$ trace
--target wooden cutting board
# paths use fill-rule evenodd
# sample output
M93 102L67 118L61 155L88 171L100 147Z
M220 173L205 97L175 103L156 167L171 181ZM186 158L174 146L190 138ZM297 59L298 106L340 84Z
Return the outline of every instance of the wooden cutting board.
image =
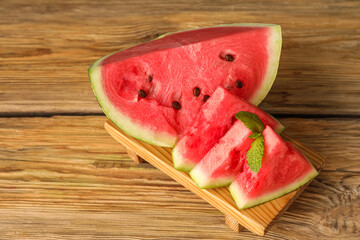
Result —
M144 159L160 170L209 203L225 214L225 222L233 231L240 232L244 227L255 234L264 235L269 228L286 210L291 204L308 185L310 182L298 189L281 197L254 207L242 210L239 210L226 187L210 189L199 189L191 178L188 173L182 172L175 169L173 165L171 153L172 149L163 147L154 146L144 142L140 141L129 136L108 120L105 124L105 129L113 138L126 147L129 157L138 163ZM302 152L319 172L322 170L325 164L325 158L311 149L283 134L284 140L289 141Z

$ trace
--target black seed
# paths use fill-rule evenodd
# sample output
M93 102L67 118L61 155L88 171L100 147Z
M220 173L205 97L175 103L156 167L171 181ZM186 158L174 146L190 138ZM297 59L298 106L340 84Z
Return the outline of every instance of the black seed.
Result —
M243 87L243 83L239 80L237 80L236 83L237 88L242 88Z
M145 91L140 89L138 92L138 94L141 98L145 98L146 96L146 92Z
M203 102L206 102L208 100L210 96L209 95L205 95L203 99Z
M181 106L179 102L175 101L173 101L172 104L173 108L179 110L181 109Z
M231 62L235 61L234 60L234 57L232 55L228 54L225 56L225 60Z
M151 82L153 79L153 75L149 75L148 77L148 81Z
M196 88L194 88L193 92L195 97L198 97L200 94L200 90L197 86Z

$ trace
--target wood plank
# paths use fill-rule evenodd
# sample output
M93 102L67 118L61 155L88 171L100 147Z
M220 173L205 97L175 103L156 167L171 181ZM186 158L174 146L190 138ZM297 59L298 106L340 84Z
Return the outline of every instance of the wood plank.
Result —
M224 223L224 215L147 163L142 163L138 166L126 157L126 151L103 130L104 117L82 117L23 118L0 118L0 197L0 215L6 217L0 219L1 239L111 239L162 238L183 239L196 237L200 239L233 239L239 237L243 239L261 239L246 230L237 235L228 229ZM356 119L280 119L288 127L287 134L309 145L328 157L326 168L310 185L270 230L264 239L311 239L315 237L319 239L356 239L360 228L359 213L360 199L358 195L360 176L359 148L360 136L360 121Z
M306 184L300 188L283 196L251 208L240 210L237 207L227 187L208 189L199 189L191 178L188 173L183 172L176 170L173 166L171 152L172 148L159 147L137 140L123 132L113 124L109 119L104 125L106 130L114 139L127 148L132 150L141 157L182 185L194 193L225 214L225 216L229 216L238 222L242 226L246 228L255 234L263 236L276 219L280 217L292 203L310 183ZM319 173L325 165L325 158L313 150L306 147L299 142L295 141L288 136L284 136L285 140L293 143L295 147L303 153ZM229 225L229 218L226 218L226 224ZM233 224L230 224L230 228L234 230ZM235 231L238 232L238 227L235 227Z
M239 22L272 22L282 25L284 42L278 77L271 92L261 106L270 113L301 114L359 115L360 71L360 48L358 42L360 38L360 23L358 13L360 1L334 1L318 0L309 2L304 0L289 1L242 1L237 3L229 0L211 2L199 0L166 1L162 0L144 3L140 0L128 1L94 1L76 0L69 2L40 0L35 2L18 0L0 2L0 115L65 113L72 114L101 112L91 90L87 75L87 68L95 59L120 49L145 42L166 32L201 26Z
M232 230L237 233L238 233L244 230L244 228L241 224L240 225L238 221L229 215L225 215L225 224Z

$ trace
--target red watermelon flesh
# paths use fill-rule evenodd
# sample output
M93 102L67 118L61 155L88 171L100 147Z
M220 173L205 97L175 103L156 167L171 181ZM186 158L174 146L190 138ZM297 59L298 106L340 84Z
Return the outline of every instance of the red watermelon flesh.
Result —
M263 123L272 127L278 132L282 132L284 128L283 125L271 116L263 111L259 108L238 97L222 87L218 87L209 99L203 106L191 126L190 126L179 140L175 146L172 153L174 165L176 169L184 171L190 171L225 134L236 120L234 116L238 111L247 111L257 114Z
M223 86L236 95L257 104L265 97L271 87L277 71L281 45L281 34L280 27L276 25L253 25L245 24L196 29L170 34L150 42L115 53L98 60L89 69L89 74L92 86L100 105L105 113L116 125L135 138L160 146L173 146L178 138L193 121L202 105L218 86ZM194 90L198 89L198 96L194 95Z
M251 207L273 199L279 197L296 189L308 182L318 174L314 168L307 160L305 156L301 153L290 143L283 141L281 137L271 129L268 125L263 132L265 146L263 159L261 167L258 173L251 171L246 161L244 161L243 168L238 174L234 182L230 185L229 189L237 205L241 209Z
M190 175L198 186L200 188L210 188L226 186L230 184L235 178L238 172L242 169L244 161L246 158L246 153L250 147L254 139L248 137L253 133L240 121L238 119L229 130L219 141L204 157L190 172Z

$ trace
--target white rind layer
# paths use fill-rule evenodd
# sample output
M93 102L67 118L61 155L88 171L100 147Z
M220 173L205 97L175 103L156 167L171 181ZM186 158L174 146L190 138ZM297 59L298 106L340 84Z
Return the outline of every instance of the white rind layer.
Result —
M155 145L168 147L172 147L176 144L177 137L164 132L160 133L136 123L119 109L114 106L107 97L102 85L101 62L111 54L98 60L91 65L89 69L89 76L93 90L103 111L112 122L125 132L133 137L145 142ZM266 27L271 28L269 42L269 65L266 72L265 79L260 87L249 101L256 105L257 105L265 98L271 87L276 76L281 47L281 29L279 25L267 24L246 23L244 24L236 24L213 26L216 27L226 26L241 27ZM188 170L186 171L190 171L192 167L187 166ZM169 34L158 37L161 38Z
M270 28L269 33L268 48L269 64L266 71L265 75L264 80L259 88L248 101L257 106L264 99L270 90L276 77L278 69L282 43L281 27L279 25L269 24L247 23L244 24L238 24L220 25L215 27L227 26L227 27L231 26L238 27L242 26L245 27L265 27ZM182 154L180 154L179 150L176 145L173 154L173 160L175 168L179 170L186 171L190 171L195 165L188 160L183 158ZM279 124L275 131L280 134L285 128L279 121ZM169 34L166 34L159 37L161 38Z
M192 178L199 188L203 189L206 188L214 188L228 186L235 179L230 177L213 178L210 176L205 172L204 173L203 169L198 165L193 168L189 173Z
M179 153L177 145L176 144L172 151L172 156L173 160L174 168L180 171L189 172L195 165L195 164L185 158L183 158L182 154Z
M269 65L267 68L264 78L264 80L261 85L248 101L255 105L259 105L267 95L271 88L275 80L277 74L281 52L282 43L282 39L281 26L274 24L252 23L236 23L232 24L226 24L208 27L203 28L222 27L265 27L270 29L269 34L268 47ZM172 34L182 32L181 30L177 32L172 32L161 35L156 39L159 39ZM191 30L197 30L195 29L188 29Z
M240 187L236 180L229 186L229 190L239 209L243 209L255 206L279 197L284 195L300 187L318 175L318 173L313 167L311 171L310 171L304 176L300 179L290 184L284 188L275 191L256 198L252 199L247 198L246 194L242 191L241 185Z
M278 69L281 51L282 42L281 27L278 25L271 25L267 26L270 27L268 45L268 54L269 58L268 65L262 84L249 100L248 101L256 105L260 104L265 97L266 97L272 86L276 77Z

